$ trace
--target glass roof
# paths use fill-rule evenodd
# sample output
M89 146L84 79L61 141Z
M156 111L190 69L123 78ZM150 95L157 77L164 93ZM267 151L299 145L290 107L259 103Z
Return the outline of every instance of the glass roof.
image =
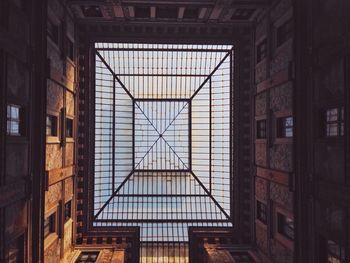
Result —
M95 97L94 214L94 226L140 226L140 234L141 242L157 244L161 243L168 244L188 242L187 228L191 226L232 227L231 203L232 185L231 120L233 47L226 45L172 45L150 44L96 43ZM147 246L143 246L143 254L147 256ZM188 250L187 245L180 245L181 249Z

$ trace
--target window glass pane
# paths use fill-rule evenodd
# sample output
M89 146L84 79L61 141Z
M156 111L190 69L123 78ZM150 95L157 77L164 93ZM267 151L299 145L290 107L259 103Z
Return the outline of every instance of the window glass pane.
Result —
M15 121L12 121L11 124L10 133L15 135L18 134L19 134L19 123Z
M71 119L66 119L66 137L73 137L73 120Z
M327 122L336 121L338 120L338 109L336 108L328 110L327 109L326 114Z
M327 124L327 136L337 136L338 134L338 124L336 123L330 123L332 124Z
M17 107L12 106L11 109L11 119L19 119L19 108Z
M286 128L285 132L285 136L288 137L293 137L293 128Z

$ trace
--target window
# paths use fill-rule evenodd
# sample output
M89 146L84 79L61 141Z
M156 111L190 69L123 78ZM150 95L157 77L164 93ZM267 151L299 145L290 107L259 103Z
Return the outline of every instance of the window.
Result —
M294 238L294 224L293 220L284 215L277 213L277 231L284 236L291 240L295 239Z
M49 136L57 136L57 117L52 115L47 115L46 120L46 135Z
M21 108L20 106L12 104L8 104L10 105L7 105L7 134L9 135L16 136L20 136L21 134L21 117L20 119L21 113L20 115Z
M277 137L282 138L286 138L293 137L293 117L289 116L289 117L278 118L277 121Z
M257 63L258 63L264 59L265 57L266 59L267 53L267 41L265 38L259 45L258 43L257 50Z
M257 137L258 139L262 139L266 138L266 120L260 120L258 121L257 122Z
M138 18L149 18L150 16L150 7L146 6L137 6L134 8L135 12L135 17Z
M56 231L55 222L56 224L55 220L56 221L55 215L56 215L54 212L53 214L49 216L49 217L44 220L44 238L46 238L50 234L55 232Z
M339 245L333 241L332 240L328 240L327 243L327 263L345 263L345 248Z
M64 212L65 220L66 223L71 217L71 201L69 201L65 204L64 208Z
M97 258L98 258L99 252L82 252L79 257L75 262L76 263L92 263L96 262Z
M325 129L326 129L325 133L326 137L343 136L344 134L344 107L339 107L341 108L337 108L327 109L325 112Z
M293 21L294 20L290 19L282 25L277 29L277 47L281 46L282 44L292 37L293 33Z
M50 38L54 43L58 45L59 43L59 26L55 24L50 20L48 20L47 23L47 33Z
M257 201L257 219L265 224L267 223L267 206L263 203L259 201Z
M234 262L245 263L250 263L255 262L253 258L251 257L249 253L244 251L245 252L241 251L243 252L230 252L230 253L234 260Z
M6 250L6 262L16 263L20 263L24 262L24 237L23 235L21 236L9 244Z
M66 120L66 137L72 138L73 136L73 120L68 118Z
M66 53L67 57L71 59L73 62L74 60L74 43L69 39L71 38L66 37Z
M92 5L90 6L81 6L81 9L84 16L87 17L94 18L99 17L103 17L103 15L100 7L96 5Z
M230 182L232 173L229 146L232 142L230 134L230 126L232 114L232 101L229 96L232 89L232 70L233 47L224 45L217 46L197 45L138 44L96 43L95 78L95 100L90 102L94 111L94 147L90 150L94 161L94 193L91 197L94 216L92 224L97 227L112 226L140 226L141 251L146 251L160 242L170 244L175 243L185 247L188 243L188 227L203 225L210 227L232 227ZM135 69L126 65L138 65ZM115 57L119 57L119 62L115 63ZM106 195L111 195L110 199L106 199ZM158 212L160 203L162 212ZM156 248L164 249L163 245Z

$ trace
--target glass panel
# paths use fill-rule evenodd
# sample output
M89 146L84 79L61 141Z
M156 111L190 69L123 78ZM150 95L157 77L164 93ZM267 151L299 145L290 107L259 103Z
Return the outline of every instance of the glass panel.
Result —
M327 122L337 121L338 119L338 109L336 108L332 109L330 109L326 111L326 118Z
M327 136L337 136L338 134L338 124L336 123L330 123L332 124L327 124Z
M222 45L169 45L110 43L96 43L95 144L94 205L95 227L104 226L114 227L125 226L140 226L142 250L145 258L156 253L167 258L170 253L184 258L184 262L188 262L188 226L232 227L230 216L231 178L230 148L231 112L232 46ZM180 245L174 251L163 244Z

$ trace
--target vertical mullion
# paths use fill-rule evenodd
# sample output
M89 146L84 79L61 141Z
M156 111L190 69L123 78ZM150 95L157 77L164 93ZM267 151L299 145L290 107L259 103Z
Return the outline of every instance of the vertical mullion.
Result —
M192 170L192 100L189 100L187 107L188 107L188 114L189 112L188 121L188 127L189 125L188 134L189 138L188 139L189 143L188 152L188 161L189 169Z
M133 108L132 109L133 114L132 121L132 170L135 170L135 101L133 98L132 105Z
M210 76L209 81L209 191L211 195L212 189L212 79Z
M232 170L233 160L233 145L232 141L233 121L232 111L233 107L233 52L231 49L230 54L230 64L229 62L230 68L230 81L229 85L230 89L229 96L230 96L229 109L229 120L230 124L229 139L229 146L230 144L229 151L229 169L230 189L230 195L232 195L233 187L233 177L232 173L233 169ZM230 212L229 214L231 218L232 216L232 207L233 201L231 197L230 198L230 203L231 203L230 208Z
M116 92L115 77L113 77L113 100L112 105L113 111L112 115L113 117L112 128L113 126L112 135L112 194L115 190L115 152L115 121L116 123L115 117L116 119L115 112L115 106Z

